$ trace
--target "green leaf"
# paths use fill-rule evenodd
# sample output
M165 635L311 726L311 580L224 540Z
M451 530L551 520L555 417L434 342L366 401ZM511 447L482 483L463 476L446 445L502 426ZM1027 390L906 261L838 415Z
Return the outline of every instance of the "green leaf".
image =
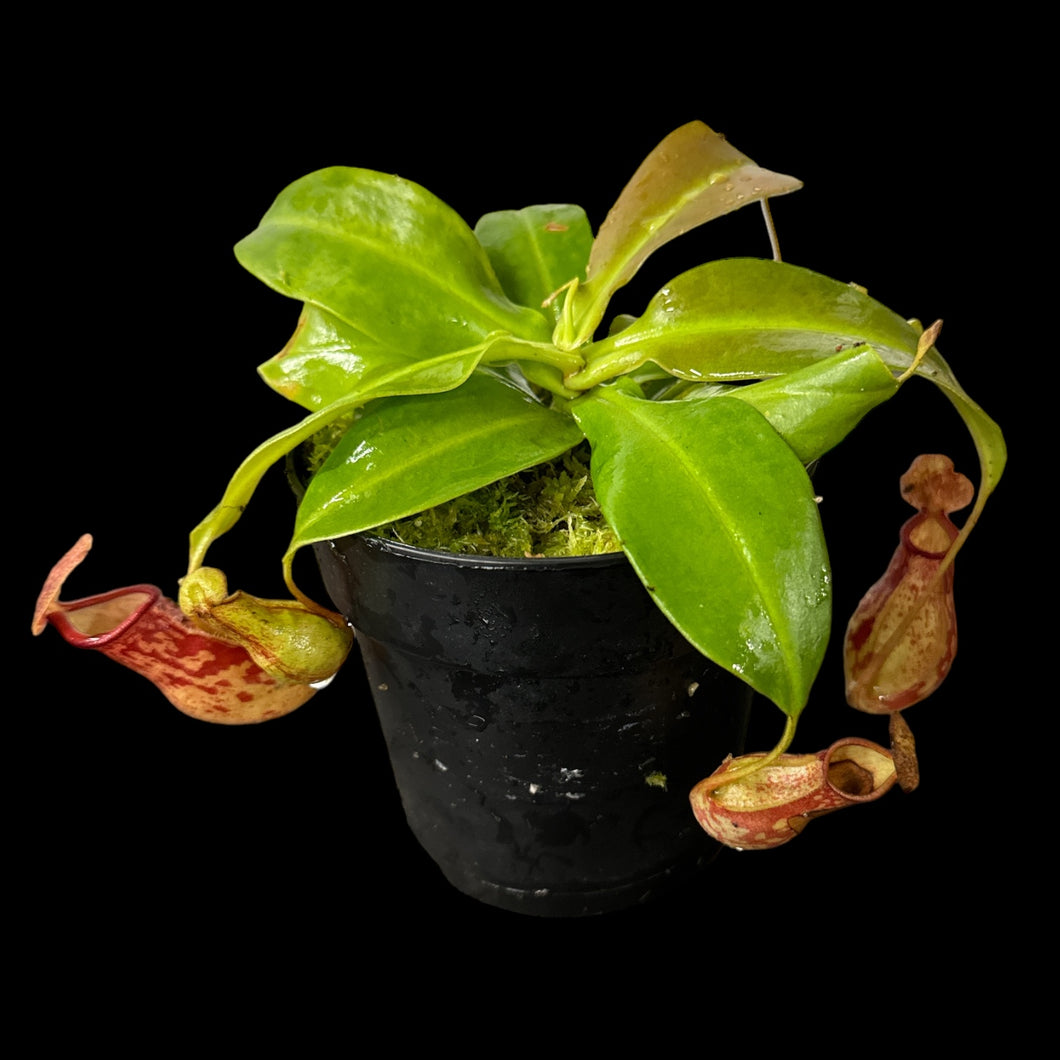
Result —
M439 392L463 383L462 361L445 354L435 357L412 357L402 352L375 344L325 310L305 305L294 334L283 350L259 367L259 372L273 390L313 411L324 408L352 392L366 392L378 382L397 377L416 380L416 387L408 393ZM524 362L529 377L533 369L567 373L578 370L583 363L578 353L560 351L549 343L534 343L496 332L478 349L489 350L485 362L497 364ZM561 388L562 373L548 379L551 389Z
M230 480L220 502L190 533L189 572L201 565L210 546L216 539L235 526L265 473L271 466L332 422L374 399L420 393L432 393L458 386L475 370L489 342L478 347L454 352L375 373L371 380L347 392L344 396L262 443L242 462Z
M534 340L547 341L550 331L539 313L511 303L501 289L484 250L463 220L449 206L415 183L370 170L335 167L308 174L283 191L265 215L259 227L235 247L236 257L247 269L279 293L322 307L374 343L417 357L470 347L497 330Z
M757 411L745 402L724 398L700 401L652 402L632 395L622 385L599 388L576 402L571 409L592 445L592 474L600 504L640 577L668 618L696 648L740 677L794 718L802 711L822 659L830 628L830 572L823 534L809 478L793 451Z
M588 281L571 294L573 334L562 336L570 345L580 345L593 335L614 292L627 283L654 250L694 227L756 201L794 191L802 185L797 179L762 169L700 121L681 126L662 141L642 163L610 211L593 244L588 269Z
M848 348L871 344L890 367L901 370L909 367L917 349L918 330L858 288L786 263L757 259L727 259L702 265L677 277L655 295L644 314L625 329L582 350L587 368L566 380L571 388L584 389L652 361L682 379L727 381L770 377L811 365Z
M794 451L804 464L808 464L835 446L847 436L867 412L896 394L899 385L892 372L872 347L858 347L794 372L758 383L730 388L726 393L729 398L746 402L758 410Z
M405 353L373 342L362 333L321 308L305 304L294 333L283 350L261 365L258 370L263 379L280 394L312 411L326 407L354 390L363 390L379 374L401 368L410 368L419 361Z
M585 212L578 205L550 204L485 214L477 223L474 232L488 254L491 263L506 293L514 302L537 309L552 328L558 320L563 301L562 297L556 298L547 307L542 304L555 292L573 279L584 280L593 235Z
M564 453L584 438L571 416L550 410L500 376L479 370L457 389L442 394L396 399L368 406L309 484L297 516L295 533L287 555L308 544L357 532L416 513Z

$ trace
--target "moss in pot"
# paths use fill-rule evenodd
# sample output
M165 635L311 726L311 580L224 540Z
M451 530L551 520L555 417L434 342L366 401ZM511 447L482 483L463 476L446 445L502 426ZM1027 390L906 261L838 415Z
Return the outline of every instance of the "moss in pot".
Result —
M798 182L760 169L705 127L696 122L673 133L642 165L593 241L585 216L573 206L549 206L486 216L472 232L440 202L410 182L364 170L325 170L292 184L236 253L267 284L307 304L297 331L283 353L262 367L266 380L310 411L307 420L260 446L237 472L220 506L193 532L191 564L181 592L185 624L248 653L264 680L310 689L348 647L344 624L296 589L290 567L298 548L397 521L589 443L593 479L601 505L639 577L664 615L696 648L778 705L785 724L769 757L732 766L720 792L773 767L788 750L831 629L829 562L805 465L842 439L864 413L920 374L945 390L972 432L983 466L976 506L910 608L937 594L1004 465L1004 445L995 424L964 394L934 346L935 331L904 321L857 289L776 261L734 260L709 263L684 273L662 289L637 321L619 320L601 337L607 303L653 250L686 229L732 209L796 189ZM284 565L294 600L281 603L234 596L203 563L209 543L234 525L265 468L325 426L353 412L357 416L308 488ZM41 620L70 613L56 595L69 561L42 597ZM323 639L328 647L302 668L306 647ZM872 774L877 759L857 766Z

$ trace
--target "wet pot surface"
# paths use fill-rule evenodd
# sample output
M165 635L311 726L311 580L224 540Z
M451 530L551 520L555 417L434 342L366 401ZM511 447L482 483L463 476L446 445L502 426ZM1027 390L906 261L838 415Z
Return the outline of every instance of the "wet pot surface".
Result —
M623 555L554 560L504 560L425 551L356 535L316 547L327 590L355 627L409 826L454 886L491 905L538 915L584 915L618 909L646 900L696 872L717 850L692 817L687 793L726 753L739 751L750 696L744 685L694 651L656 607Z

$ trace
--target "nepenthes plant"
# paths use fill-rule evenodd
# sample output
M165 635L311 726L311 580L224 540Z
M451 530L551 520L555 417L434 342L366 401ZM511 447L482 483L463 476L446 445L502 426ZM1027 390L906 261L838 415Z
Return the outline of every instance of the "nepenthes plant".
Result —
M608 315L612 299L655 251L689 230L745 206L766 203L801 187L795 178L761 168L704 124L694 121L668 135L640 166L595 234L583 209L569 204L536 205L484 215L472 228L441 200L410 180L369 169L334 167L308 174L281 192L256 229L236 246L238 261L273 290L304 305L295 334L259 371L268 384L304 411L297 424L256 446L234 473L218 505L192 530L189 563L176 607L145 585L72 603L59 600L62 581L87 553L86 540L58 565L41 596L35 630L51 621L71 642L103 649L154 677L178 706L210 721L257 721L294 709L341 665L352 639L343 619L305 594L294 581L293 559L307 545L379 528L588 446L593 487L606 520L653 601L692 645L777 705L784 721L774 750L736 765L709 790L732 796L743 777L759 780L786 754L822 661L832 626L830 561L808 468L844 439L867 413L919 378L937 386L961 415L980 457L979 484L970 515L943 543L916 588L898 572L874 600L902 600L892 627L921 628L1004 468L1005 446L999 426L964 391L936 345L940 328L905 319L860 289L779 259L736 258L705 262L666 282L636 317ZM300 447L327 437L327 451L305 489L282 565L291 600L261 600L229 589L225 575L205 563L212 543L238 523L266 471ZM893 770L855 740L810 772L868 773L873 796L890 786ZM866 662L860 631L851 662L861 704L875 695L865 674L902 670L898 662ZM164 661L147 649L143 623L150 614L173 651ZM904 641L900 632L880 648L891 659ZM214 661L187 680L191 658ZM953 510L928 499L930 518ZM857 778L842 789L859 799Z

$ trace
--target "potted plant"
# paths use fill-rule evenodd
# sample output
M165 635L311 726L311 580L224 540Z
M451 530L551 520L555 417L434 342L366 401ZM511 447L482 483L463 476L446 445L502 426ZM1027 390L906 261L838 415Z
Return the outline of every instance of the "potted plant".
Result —
M418 185L371 171L334 169L311 174L282 193L257 230L236 248L240 261L271 286L306 303L295 336L261 373L310 412L301 423L260 445L238 469L218 507L196 528L178 613L142 586L112 598L81 607L58 601L62 580L83 556L84 546L58 567L42 598L41 613L79 641L99 641L149 612L191 638L189 653L199 659L207 634L219 659L233 647L248 654L235 696L250 703L250 718L282 712L335 670L350 645L344 622L296 585L292 560L299 549L389 524L589 445L594 495L651 600L687 642L778 705L785 724L769 759L748 764L746 776L759 775L787 751L825 649L831 625L829 563L807 467L840 441L864 414L919 376L937 384L960 412L979 451L983 472L972 513L938 561L940 585L1004 468L1004 445L994 422L965 394L933 345L938 331L905 321L856 288L774 260L734 259L698 265L664 286L639 317L607 323L608 302L654 250L696 224L799 187L795 180L760 168L698 122L668 136L640 167L594 239L584 214L573 206L541 206L486 216L472 229ZM203 565L208 548L237 521L266 468L336 425L335 444L307 485L283 569L293 600L278 603L230 593L222 575ZM93 617L82 629L68 625L78 611ZM443 449L444 461L421 459Z

